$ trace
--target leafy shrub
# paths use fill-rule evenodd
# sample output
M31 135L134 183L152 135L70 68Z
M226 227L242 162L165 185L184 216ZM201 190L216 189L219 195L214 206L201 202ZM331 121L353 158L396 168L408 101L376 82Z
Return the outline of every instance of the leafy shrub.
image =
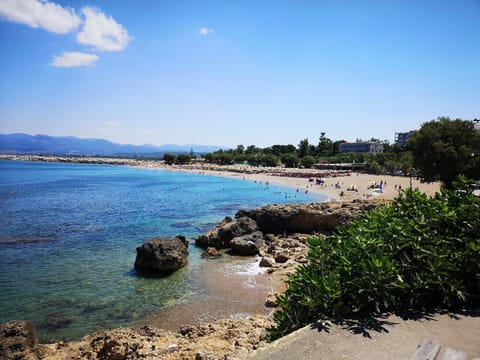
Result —
M313 238L309 240L309 264L300 266L289 279L287 291L277 299L281 309L274 314L276 325L270 332L270 337L274 339L316 320L402 309L424 309L435 306L452 306L480 304L480 200L472 194L468 182L461 178L453 190L444 189L432 199L416 190L408 189L390 205L373 210L350 224L339 228L332 236L326 239Z

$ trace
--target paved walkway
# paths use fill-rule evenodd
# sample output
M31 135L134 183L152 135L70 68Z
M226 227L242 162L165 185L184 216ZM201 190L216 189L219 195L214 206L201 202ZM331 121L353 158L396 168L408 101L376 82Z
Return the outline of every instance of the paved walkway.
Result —
M419 346L426 339L432 340L442 345L437 359L441 359L447 347L461 351L467 355L467 359L480 358L480 315L470 316L446 314L436 315L415 320L404 320L397 316L392 315L385 318L377 318L362 324L356 323L340 326L335 324L322 328L311 326L303 328L249 355L245 360L283 360L354 359L358 360L387 359L411 359Z

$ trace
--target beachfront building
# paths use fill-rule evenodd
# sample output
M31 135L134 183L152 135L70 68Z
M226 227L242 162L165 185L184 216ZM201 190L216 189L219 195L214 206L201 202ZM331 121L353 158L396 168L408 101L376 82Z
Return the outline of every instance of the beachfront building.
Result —
M480 121L479 119L476 119L472 120L472 121L474 125L474 129L479 130L480 132Z
M409 131L407 132L395 132L395 144L400 145L398 146L404 147L406 146L408 141L412 135L413 133L413 131Z
M379 141L358 141L356 142L345 142L339 145L339 149L341 153L346 153L350 152L359 153L367 153L376 154L384 152L384 145Z

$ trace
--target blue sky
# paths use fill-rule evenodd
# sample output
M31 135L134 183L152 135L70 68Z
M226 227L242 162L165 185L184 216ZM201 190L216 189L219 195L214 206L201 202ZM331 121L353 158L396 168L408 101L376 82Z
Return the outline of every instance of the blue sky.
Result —
M334 140L348 140L376 138L393 141L394 131L407 131L439 116L467 119L480 118L480 0L385 1L339 0L254 1L160 0L142 1L99 0L79 1L0 0L0 133L19 132L88 138L104 138L121 143L239 145L298 144L302 138L317 144L321 131Z

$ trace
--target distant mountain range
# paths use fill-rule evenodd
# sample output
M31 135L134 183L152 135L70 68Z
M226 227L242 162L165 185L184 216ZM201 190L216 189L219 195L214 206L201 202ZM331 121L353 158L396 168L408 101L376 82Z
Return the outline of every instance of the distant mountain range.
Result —
M57 137L45 135L32 135L18 133L14 134L0 134L0 154L42 154L57 155L122 156L159 156L165 153L184 153L193 150L196 155L200 154L212 152L223 148L218 146L209 146L192 144L184 145L167 144L158 146L148 144L142 145L118 144L102 139L82 139L70 136L66 137Z

